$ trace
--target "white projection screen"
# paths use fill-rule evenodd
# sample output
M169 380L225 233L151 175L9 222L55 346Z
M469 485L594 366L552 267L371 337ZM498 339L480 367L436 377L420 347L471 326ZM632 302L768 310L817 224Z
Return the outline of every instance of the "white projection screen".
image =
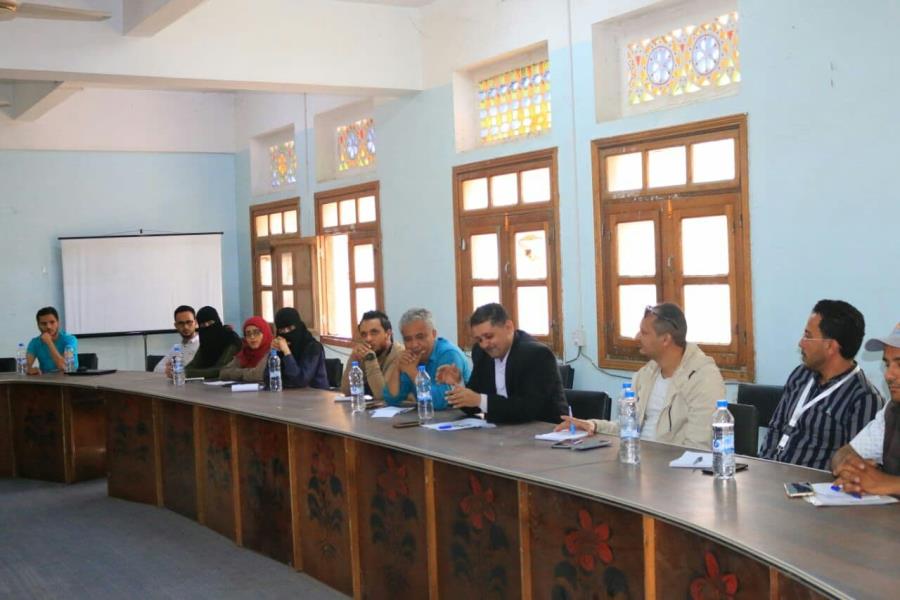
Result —
M64 327L71 334L97 334L173 330L173 310L183 303L198 309L206 305L214 306L222 315L223 305L221 244L221 233L183 234L61 238L65 318Z

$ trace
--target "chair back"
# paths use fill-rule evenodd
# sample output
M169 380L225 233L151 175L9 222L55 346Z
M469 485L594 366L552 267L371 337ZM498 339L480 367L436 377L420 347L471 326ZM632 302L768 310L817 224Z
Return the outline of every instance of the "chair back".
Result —
M164 358L164 355L147 355L145 358L145 370L148 372L152 372L160 361Z
M98 369L98 357L96 353L78 353L78 364L79 368L95 370Z
M609 419L611 412L611 399L607 393L601 391L564 389L564 391L567 402L572 409L573 416L580 419Z
M574 369L571 365L565 364L559 364L558 367L560 376L564 389L572 389L574 381Z
M768 426L782 396L784 391L783 386L764 385L752 384L739 384L737 395L737 403L751 405L755 406L758 412L758 416L759 424L764 427Z
M4 357L0 359L0 372L16 372L16 358L11 358Z
M337 358L325 358L325 365L326 373L330 388L340 388L343 372L343 364L341 360Z
M735 453L741 455L753 457L758 457L759 439L759 415L756 407L750 404L739 404L731 403L728 407L734 418L735 424L734 430L735 438Z

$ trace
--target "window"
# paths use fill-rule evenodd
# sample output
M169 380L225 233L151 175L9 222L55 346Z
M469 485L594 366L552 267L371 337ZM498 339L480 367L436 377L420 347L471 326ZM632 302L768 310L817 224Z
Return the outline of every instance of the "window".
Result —
M297 159L294 149L294 141L290 140L269 147L270 166L271 178L271 187L276 190L287 184L291 184L296 183Z
M322 259L321 264L323 298L322 307L322 338L332 343L347 344L353 339L357 324L365 311L383 308L380 248L379 201L379 184L375 182L316 194L317 228Z
M316 330L318 326L315 303L314 283L315 279L315 240L299 238L298 198L250 207L254 298L254 314L262 316L267 322L273 322L275 312L282 307L293 307L297 309L310 329Z
M374 122L372 118L365 118L348 125L336 128L338 155L338 171L343 172L373 165L375 160L376 150Z
M598 255L598 336L602 366L635 369L644 363L634 339L646 306L669 300L683 306L688 324L688 338L716 360L725 377L752 381L754 369L750 270L746 116L736 116L660 130L593 141L596 209L596 243Z
M552 149L461 166L454 169L454 196L457 278L458 338L461 342L470 339L468 320L475 308L489 302L499 302L507 308L517 326L550 346L558 355L562 353L557 227L558 207L556 150Z
M550 71L549 59L544 61L508 71L481 81L478 86L479 120L480 139L482 143L487 144L521 138L549 131L552 123L551 114Z

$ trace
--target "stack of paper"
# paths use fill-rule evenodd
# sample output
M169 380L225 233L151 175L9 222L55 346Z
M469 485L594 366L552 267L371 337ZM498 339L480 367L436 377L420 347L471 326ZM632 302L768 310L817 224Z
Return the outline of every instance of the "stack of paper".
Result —
M413 410L415 407L387 406L370 411L370 416L374 418L391 418L398 414L405 413Z
M334 398L334 402L350 402L352 398L349 396L339 395ZM373 400L373 396L366 394L364 398L366 402Z
M577 431L573 434L568 430L561 430L548 433L535 435L535 440L557 442L568 440L584 438L589 434L585 431Z
M497 426L478 417L471 417L453 421L433 423L427 424L422 426L430 429L444 431L450 431L474 428L493 428Z
M830 483L814 483L812 486L815 492L815 496L809 496L805 497L806 501L815 506L856 506L879 505L895 503L899 500L890 496L868 495L864 495L857 497L839 490L833 490Z
M670 467L679 468L706 469L713 469L713 460L712 453L689 451L685 451L682 456L668 463Z

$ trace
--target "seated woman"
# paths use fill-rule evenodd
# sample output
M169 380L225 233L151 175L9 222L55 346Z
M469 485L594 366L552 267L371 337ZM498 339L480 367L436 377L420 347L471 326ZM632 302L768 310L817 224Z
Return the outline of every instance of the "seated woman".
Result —
M219 375L220 379L253 382L264 382L264 376L271 344L273 337L270 326L263 318L254 316L247 319L243 325L244 338L242 348L227 365L221 368Z
M271 347L279 351L282 363L282 377L285 388L311 387L321 389L330 389L325 368L324 348L312 335L303 322L297 310L288 306L279 310L275 316L275 324L278 335L272 342Z
M199 347L193 359L185 366L185 373L187 377L218 378L222 367L230 362L234 356L242 347L241 339L235 332L224 326L216 310L209 306L205 306L196 313L196 319L198 323Z

